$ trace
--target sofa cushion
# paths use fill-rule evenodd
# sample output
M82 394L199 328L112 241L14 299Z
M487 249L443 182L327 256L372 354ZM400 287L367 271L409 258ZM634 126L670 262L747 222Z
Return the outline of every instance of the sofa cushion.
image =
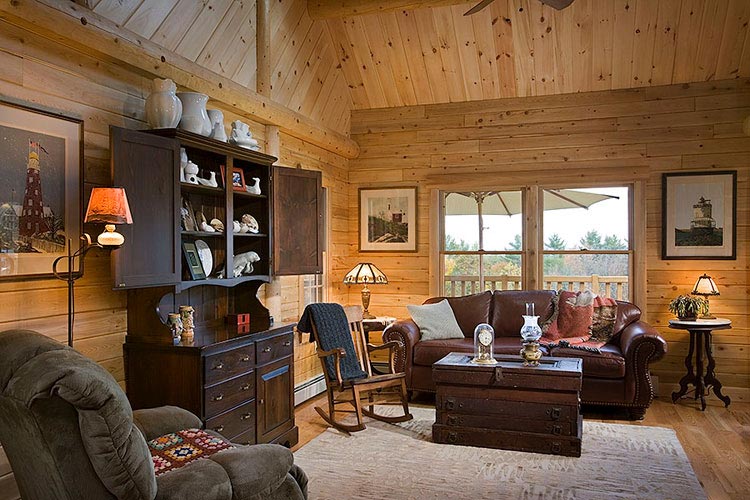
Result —
M476 326L481 323L489 323L491 305L493 294L489 290L481 293L460 297L437 297L428 299L423 303L428 304L436 303L446 299L451 307L455 315L456 320L464 336L473 340L473 333Z
M549 319L553 313L552 300L556 293L552 290L507 290L505 291L495 291L492 296L491 326L495 329L495 337L518 337L523 321L522 317L525 313L525 303L534 302L536 312L540 317L539 322L540 326Z
M463 339L464 335L457 322L453 311L447 300L444 300L433 304L427 304L419 306L415 305L407 305L407 308L413 320L420 329L420 336L421 340L451 339L456 338Z
M555 357L576 358L581 358L583 361L583 373L585 377L594 377L616 379L625 377L625 360L618 346L611 344L607 344L600 348L600 353L591 352L579 349L557 347L551 349L550 355Z
M579 292L561 291L558 296L556 302L556 310L557 314L555 319L549 326L544 334L545 338L554 341L564 338L571 338L576 337L585 338L589 337L593 319L594 303L593 305L594 295L589 291Z
M431 340L418 342L413 349L413 364L430 366L451 352L469 352L473 353L474 347L473 338L463 338L459 339Z

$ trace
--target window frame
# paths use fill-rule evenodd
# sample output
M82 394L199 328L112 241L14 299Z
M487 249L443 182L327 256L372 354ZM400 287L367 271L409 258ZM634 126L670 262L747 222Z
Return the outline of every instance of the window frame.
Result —
M622 299L637 304L646 315L646 200L645 193L647 178L647 171L634 166L631 171L632 178L626 179L609 174L600 179L596 175L582 183L579 175L572 179L555 179L552 175L542 183L524 185L497 183L486 183L481 187L467 183L432 188L430 200L431 212L437 217L431 217L430 237L430 295L435 296L444 296L444 266L445 216L444 201L446 193L460 191L506 191L519 189L523 191L524 220L522 228L522 290L537 290L543 287L544 232L543 227L543 208L540 198L543 189L564 189L607 187L629 187L629 247L627 251L629 255L629 297ZM584 254L584 251L570 250L574 254ZM591 253L601 254L606 251L595 251Z

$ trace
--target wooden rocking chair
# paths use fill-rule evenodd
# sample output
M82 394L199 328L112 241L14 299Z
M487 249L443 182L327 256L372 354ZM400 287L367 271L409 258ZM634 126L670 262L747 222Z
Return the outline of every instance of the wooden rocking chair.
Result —
M328 424L341 431L347 433L364 430L363 414L371 418L391 423L403 422L414 418L409 412L405 378L405 373L394 373L394 350L400 346L398 342L392 341L376 346L366 343L362 322L362 306L351 306L344 308L337 304L311 304L306 310L300 325L309 322L312 335L317 345L317 355L321 362L325 379L328 404L328 412L319 406L314 408ZM369 353L381 349L389 349L390 374L373 375ZM392 417L376 414L374 406L379 404L402 405L404 411L403 415ZM336 413L356 413L357 425L347 425L336 419ZM338 409L342 405L350 405L351 409Z

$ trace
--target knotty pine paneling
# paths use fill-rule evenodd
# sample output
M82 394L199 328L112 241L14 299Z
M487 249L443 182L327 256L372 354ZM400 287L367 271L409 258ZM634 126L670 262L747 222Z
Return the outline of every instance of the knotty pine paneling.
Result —
M207 1L185 0L102 0L91 7L94 12L218 74L245 86L252 91L256 91L256 0L213 0ZM348 134L351 103L347 82L339 69L339 55L325 21L313 21L307 13L306 0L272 0L270 4L271 28L271 99L344 134Z
M462 15L470 5L425 8L326 20L350 89L354 109L360 109L481 100L509 97L526 97L639 87L750 76L750 43L747 36L750 4L745 0L578 0L560 12L535 0L495 0L490 6L467 18Z
M362 260L372 261L389 276L389 285L372 287L371 312L406 317L406 305L420 303L429 296L430 221L438 215L430 213L430 188L474 185L484 190L507 183L542 182L585 182L588 173L625 183L642 168L647 169L646 196L647 279L646 318L670 342L666 360L653 365L653 372L660 377L662 394L669 394L684 373L687 333L669 329L667 303L676 295L689 292L700 273L708 272L716 278L722 295L711 300L712 313L733 319L733 330L716 332L714 344L718 375L732 398L750 400L750 328L747 311L750 307L750 139L742 134L741 121L750 114L750 79L739 79L700 83L539 97L491 100L476 102L354 111L352 118L353 137L361 146L361 157L350 162L349 227L347 268ZM738 170L737 261L661 260L661 176L664 172L729 169ZM358 254L358 187L418 186L418 252L409 254ZM359 287L350 287L348 303L359 303Z
M144 101L150 90L150 78L105 61L71 50L0 21L0 94L3 98L81 118L84 122L84 180L87 185L107 185L110 181L109 144L108 125L144 130ZM95 249L86 258L86 275L75 284L76 303L75 348L107 369L124 388L125 381L122 348L127 326L126 294L113 290L109 254ZM67 288L61 280L0 281L0 331L13 328L35 329L63 343L67 338ZM323 171L324 185L328 187L332 231L329 247L337 251L347 248L345 227L348 223L348 164L346 159L282 133L281 142L281 164ZM0 500L17 499L18 492L4 454L0 449ZM304 342L298 348L299 366L295 372L310 377L315 375L310 362L311 345ZM283 319L296 320L299 316L297 289L282 288L281 302L293 305ZM262 144L266 139L265 126L249 121L253 134ZM342 285L337 285L328 293L332 300L342 300ZM223 108L226 124L236 119L249 120ZM337 260L332 259L331 269L340 274L341 270ZM221 104L211 100L210 106L222 109ZM90 227L88 232L95 233L101 227Z

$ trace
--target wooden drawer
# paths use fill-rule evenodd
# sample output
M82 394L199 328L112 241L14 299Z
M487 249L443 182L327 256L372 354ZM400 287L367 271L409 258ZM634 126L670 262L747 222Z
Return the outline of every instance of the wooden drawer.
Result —
M256 418L255 399L243 405L212 418L206 419L206 428L216 431L226 438L232 440L239 435L250 431L255 432L255 422Z
M544 403L518 402L499 400L490 400L482 398L455 397L448 395L443 395L438 392L436 399L436 408L438 412L483 415L488 418L503 420L519 419L534 422L577 422L579 411L578 405L564 405Z
M251 445L256 444L256 436L255 427L253 429L245 432L239 435L232 439L232 443L243 445Z
M463 445L492 448L559 455L581 457L581 443L580 432L573 436L550 436L542 434L467 427L453 427L435 423L432 430L433 441L439 443ZM578 420L578 428L580 431L582 419Z
M436 423L451 427L468 427L545 434L552 436L572 436L577 432L577 420L558 421L540 418L532 417L520 413L510 416L504 416L481 414L466 414L438 411L436 415Z
M256 352L257 364L261 365L292 354L293 352L293 334L289 332L256 342Z
M205 414L207 418L212 417L232 408L255 397L255 372L251 371L240 376L210 387L206 388L204 392L204 402Z
M208 386L213 384L236 376L247 372L253 368L255 363L255 347L253 343L236 349L206 357L204 363L204 385Z

